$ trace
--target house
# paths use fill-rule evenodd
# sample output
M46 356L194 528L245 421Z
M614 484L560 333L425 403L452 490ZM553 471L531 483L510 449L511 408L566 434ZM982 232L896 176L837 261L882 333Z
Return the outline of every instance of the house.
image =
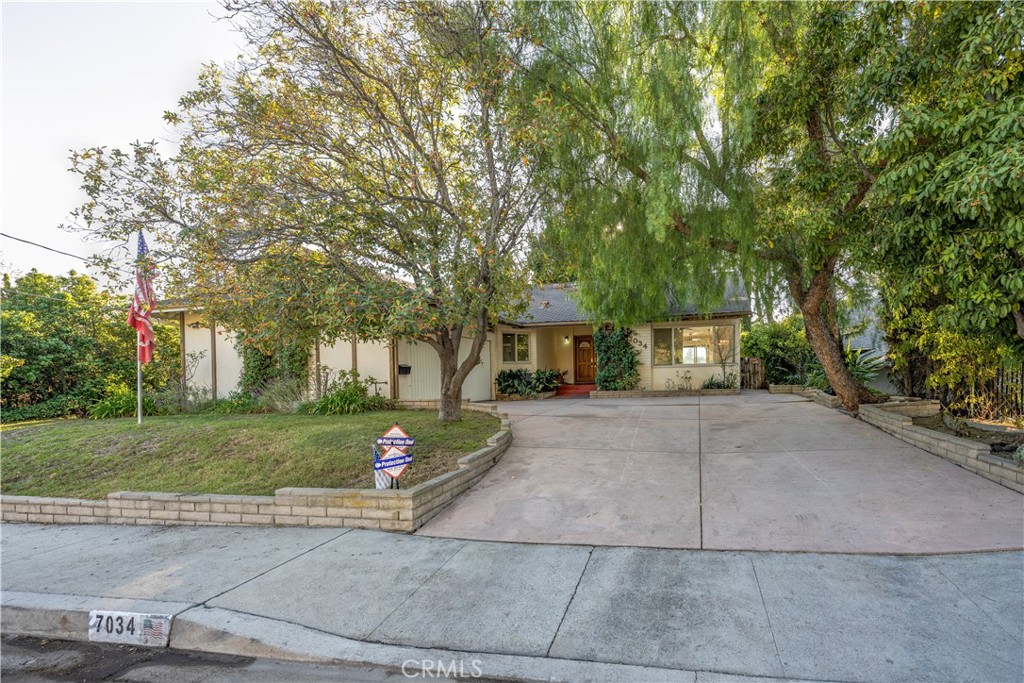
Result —
M556 369L564 372L567 384L590 385L596 378L595 326L573 300L574 285L555 284L536 288L531 294L528 309L516 319L500 321L489 334L478 363L463 385L463 398L478 401L494 399L496 374L506 369ZM739 344L740 321L752 311L741 280L728 285L723 304L709 315L699 315L695 306L675 302L664 320L633 326L640 346L640 389L658 390L682 387L687 377L694 389L708 378L740 373ZM391 344L345 340L315 348L312 361L317 368L329 368L333 375L355 369L363 377L374 377L378 393L402 400L436 400L440 392L440 365L435 351L429 345L411 340L397 340ZM182 355L203 352L191 381L192 386L209 391L212 396L222 398L236 390L243 366L230 331L220 327L210 330L184 302L167 301L158 306L157 314L177 320L181 328ZM462 359L468 354L469 342L462 344Z

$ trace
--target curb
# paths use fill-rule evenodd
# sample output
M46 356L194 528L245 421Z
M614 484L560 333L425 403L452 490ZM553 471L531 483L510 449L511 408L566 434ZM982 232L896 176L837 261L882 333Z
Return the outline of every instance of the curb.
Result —
M4 591L2 634L87 642L89 611L95 609L173 614L169 649L321 664L365 665L399 671L403 668L416 678L434 678L421 668L427 666L435 671L440 664L453 673L463 672L465 676L540 682L624 680L655 683L693 682L697 675L695 671L520 655L479 653L359 641L283 621L225 609L189 603Z
M193 607L192 603L173 602L143 599L107 598L102 597L60 594L47 594L4 590L2 602L2 631L4 635L16 635L79 641L88 641L89 623L89 613L93 610L109 610L177 615Z

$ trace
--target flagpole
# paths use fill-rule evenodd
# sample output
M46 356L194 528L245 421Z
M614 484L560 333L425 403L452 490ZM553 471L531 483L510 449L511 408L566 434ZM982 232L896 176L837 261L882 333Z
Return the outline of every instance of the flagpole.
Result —
M142 423L143 405L142 390L141 350L142 338L141 332L137 332L137 418L137 422L140 426Z

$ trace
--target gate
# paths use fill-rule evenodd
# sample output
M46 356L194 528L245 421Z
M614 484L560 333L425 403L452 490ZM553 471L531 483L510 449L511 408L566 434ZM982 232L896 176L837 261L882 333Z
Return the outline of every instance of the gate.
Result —
M741 358L741 389L761 389L765 387L765 376L764 367L760 358L752 357Z

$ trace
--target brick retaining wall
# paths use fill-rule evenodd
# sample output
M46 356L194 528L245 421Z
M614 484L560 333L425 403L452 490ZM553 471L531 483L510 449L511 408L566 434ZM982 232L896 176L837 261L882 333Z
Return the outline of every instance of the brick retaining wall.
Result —
M836 409L842 405L839 397L827 393L818 389L808 389L798 392L792 392L808 398L818 404L831 409Z
M698 389L694 390L641 390L619 391L605 391L599 390L590 392L590 398L648 398L671 397L689 397L740 394L740 389Z
M902 440L947 460L1015 491L1024 493L1024 469L1011 462L992 455L989 445L912 424L912 417L930 417L938 414L942 407L938 401L910 401L860 406L859 418Z
M455 497L473 485L504 455L512 441L508 417L493 406L475 406L465 402L463 409L489 413L501 418L501 430L489 438L485 447L458 460L458 469L408 489L342 489L284 488L276 490L274 496L254 496L136 492L117 492L109 494L104 500L94 500L0 495L3 522L162 525L200 525L215 526L238 525L347 527L413 532L450 504Z

